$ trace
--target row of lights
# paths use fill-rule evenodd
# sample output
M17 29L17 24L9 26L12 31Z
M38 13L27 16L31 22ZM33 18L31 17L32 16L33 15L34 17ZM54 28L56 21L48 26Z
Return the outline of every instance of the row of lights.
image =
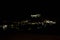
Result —
M7 30L8 25L4 25L2 26L1 26L5 32L6 28ZM26 30L32 30L32 28L30 27ZM43 27L41 26L42 27L37 27L37 29L41 29ZM15 29L19 30L21 28L17 27ZM13 28L14 24L13 26L11 25L12 30L14 27Z
M44 23L49 24L56 24L56 22L48 20L46 20L42 22L28 22L28 20L21 22L22 23L32 24L33 25L38 24L42 24L43 26Z
M47 23L51 24L55 24L57 23L52 21L46 20L43 22L28 22L28 20L20 22L16 22L13 23L18 23L17 27L18 26L19 26L21 22L21 25L25 24L23 23L27 24L25 23L33 25L38 24L42 24L43 27L44 23L46 23L47 25ZM9 26L7 25L0 25L0 28L1 26L4 30L5 29ZM13 29L14 25L13 24L10 25Z

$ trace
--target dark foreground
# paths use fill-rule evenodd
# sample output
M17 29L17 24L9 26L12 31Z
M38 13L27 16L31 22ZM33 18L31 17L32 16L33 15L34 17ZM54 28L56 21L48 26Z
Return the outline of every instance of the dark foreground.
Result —
M8 39L13 40L59 40L60 38L60 36L48 35L37 35L33 34L35 35L31 34L26 34L22 35L24 34L20 35L18 34L17 36L17 34L11 37L10 35L10 39L8 36Z
M6 33L0 36L0 40L60 40L60 36L56 35L52 35L44 34L39 34L27 33Z

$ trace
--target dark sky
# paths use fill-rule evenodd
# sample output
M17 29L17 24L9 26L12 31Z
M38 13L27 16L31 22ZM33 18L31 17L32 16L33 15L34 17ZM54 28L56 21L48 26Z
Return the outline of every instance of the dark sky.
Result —
M24 3L26 4L11 4L13 5L9 4L10 5L7 4L2 6L1 12L0 19L2 18L3 19L10 19L8 20L13 19L17 19L15 18L21 19L19 18L23 19L31 15L32 14L36 14L36 13L40 14L45 17L49 19L49 18L52 19L50 18L55 19L56 19L56 15L55 12L57 12L53 10L55 10L53 6L52 5L50 6L51 5L46 2L41 2L39 3L35 3L31 4L33 3L29 4ZM7 5L8 5L8 6L7 7Z

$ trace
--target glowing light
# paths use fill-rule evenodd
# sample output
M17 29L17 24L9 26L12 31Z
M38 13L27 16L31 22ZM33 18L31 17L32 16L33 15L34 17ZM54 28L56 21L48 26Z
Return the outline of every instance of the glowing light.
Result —
M51 21L47 20L46 19L45 23L56 24L56 22Z
M7 28L7 25L3 25L3 29Z
M53 24L56 24L56 22L53 22Z
M33 25L37 23L32 23L32 25Z
M21 21L21 25L23 23L27 23L29 21L27 20L23 21Z
M28 20L27 20L23 22L28 22Z
M31 17L36 17L34 18L39 17L40 17L40 14L35 14L37 15L31 15Z
M39 17L42 15L39 14L35 14Z
M37 22L40 24L41 24L41 22Z
M42 24L43 25L44 25L43 21Z
M43 21L46 23L50 23L50 21L48 20Z
M56 22L50 21L51 24L56 24Z

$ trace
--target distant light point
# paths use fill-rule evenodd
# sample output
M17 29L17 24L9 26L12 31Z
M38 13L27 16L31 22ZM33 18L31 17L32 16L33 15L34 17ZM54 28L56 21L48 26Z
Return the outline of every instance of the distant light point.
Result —
M42 16L39 14L34 14L36 15L31 15L32 19L34 16L36 18Z

